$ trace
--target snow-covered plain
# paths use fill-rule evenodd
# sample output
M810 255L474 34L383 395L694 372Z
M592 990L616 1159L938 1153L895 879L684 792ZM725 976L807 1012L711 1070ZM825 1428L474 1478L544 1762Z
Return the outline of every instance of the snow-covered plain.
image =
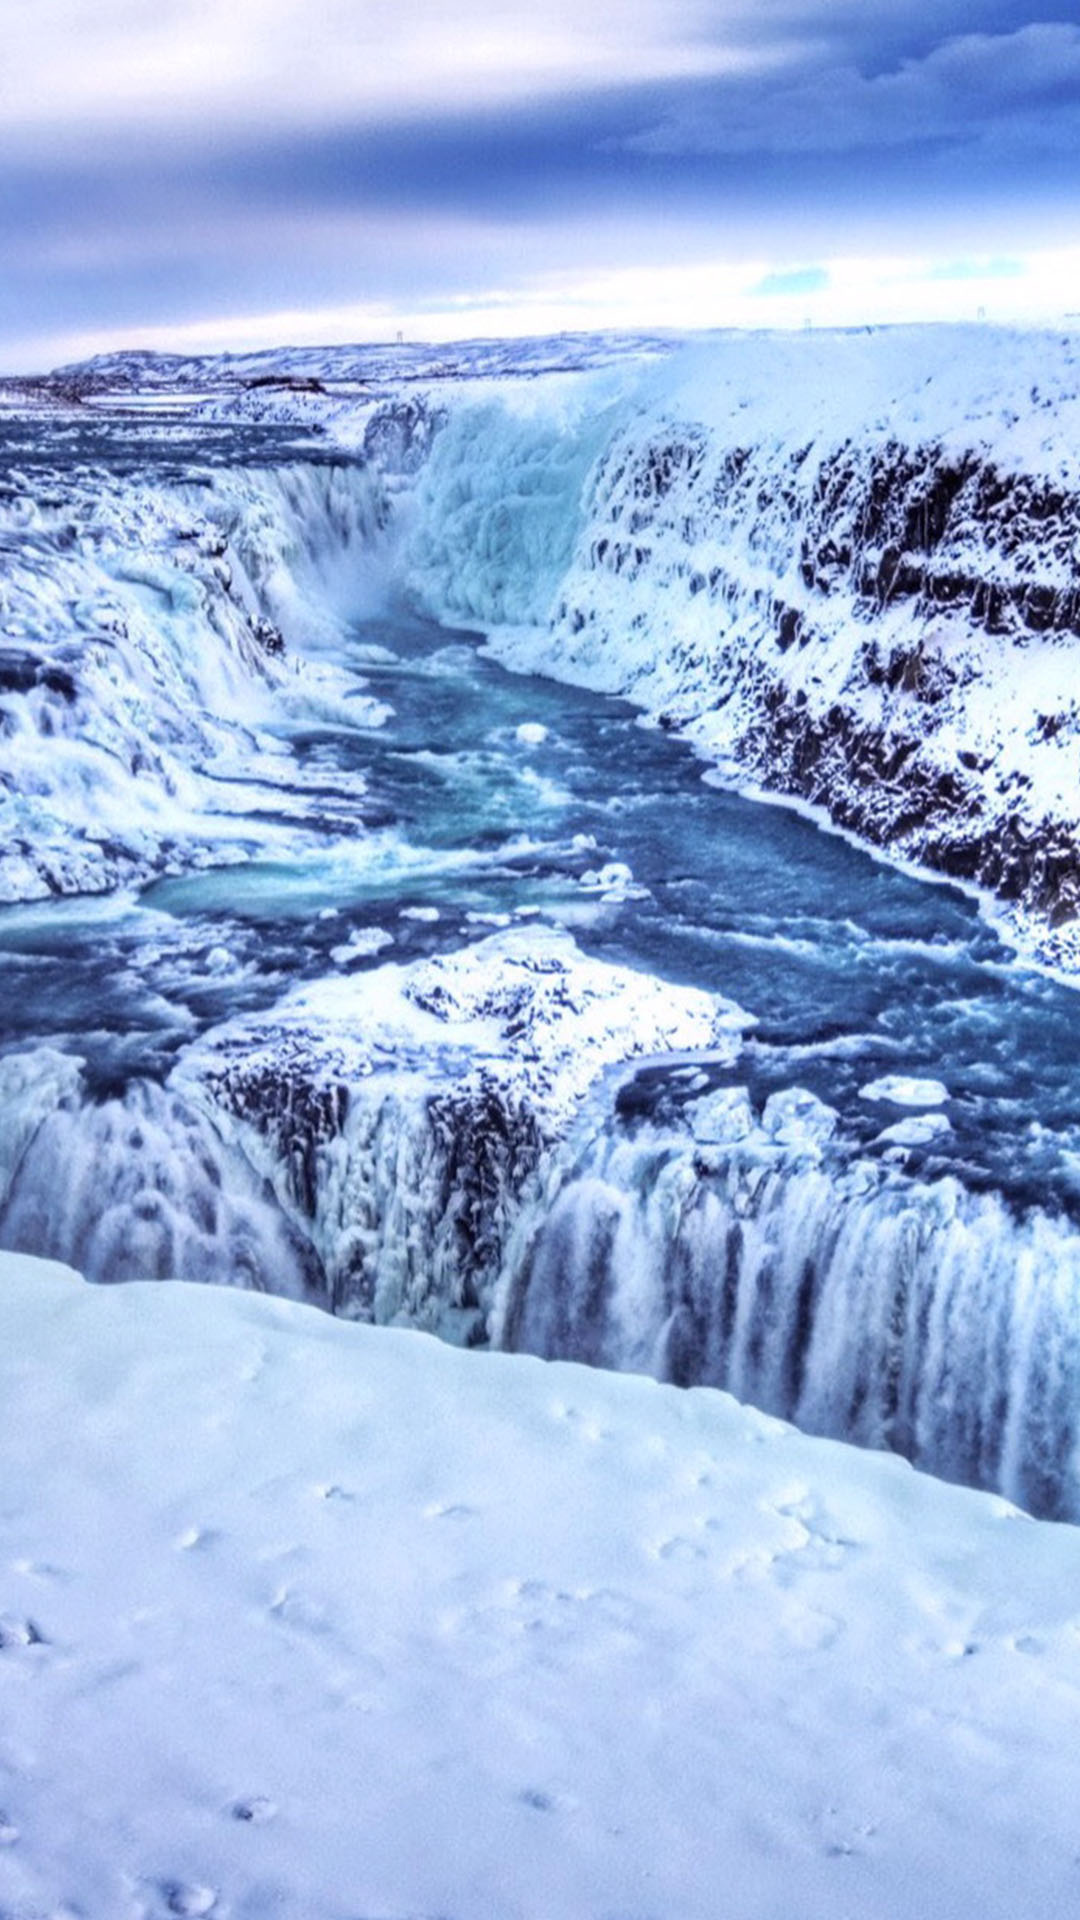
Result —
M17 1920L155 1920L182 1913L254 1920L769 1920L998 1920L1078 1909L1080 1534L1024 1519L1002 1501L925 1480L899 1461L808 1439L721 1396L523 1359L468 1355L418 1335L358 1328L284 1301L179 1285L91 1289L60 1269L0 1259L0 1911Z

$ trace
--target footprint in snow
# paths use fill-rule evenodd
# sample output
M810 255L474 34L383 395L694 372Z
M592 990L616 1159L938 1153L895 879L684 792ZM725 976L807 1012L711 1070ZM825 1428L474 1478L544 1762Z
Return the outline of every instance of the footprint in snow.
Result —
M33 1580L43 1582L66 1582L76 1577L68 1570L50 1563L38 1562L27 1559L18 1559L12 1563L12 1568L15 1573Z
M32 1620L0 1613L0 1651L47 1644L46 1638Z
M265 1795L245 1796L235 1801L230 1808L232 1818L241 1823L259 1825L269 1822L275 1815L277 1811L275 1803Z
M516 1797L520 1803L534 1810L541 1812L551 1812L555 1810L556 1803L551 1795L540 1789L533 1787L528 1787L520 1790Z
M174 1881L161 1883L159 1890L166 1914L180 1916L206 1916L214 1914L217 1904L217 1895L214 1890L197 1884Z
M685 1536L674 1536L663 1541L656 1550L659 1558L666 1561L681 1561L685 1562L705 1560L708 1556L707 1549Z

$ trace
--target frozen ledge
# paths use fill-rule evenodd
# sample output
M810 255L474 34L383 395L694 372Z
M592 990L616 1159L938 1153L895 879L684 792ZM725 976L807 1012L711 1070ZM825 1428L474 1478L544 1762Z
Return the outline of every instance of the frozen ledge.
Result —
M170 1083L229 1132L238 1126L245 1151L315 1246L325 1273L327 1304L351 1317L408 1321L465 1341L482 1340L508 1238L519 1209L604 1070L641 1056L708 1049L733 1058L750 1017L728 1000L584 955L569 934L530 923L435 957L321 980L288 994L275 1008L215 1028L188 1051Z
M512 1357L463 1354L426 1338L353 1326L280 1300L173 1284L95 1290L44 1264L0 1255L0 1402L4 1495L0 1526L0 1901L5 1911L114 1920L179 1914L523 1920L608 1915L714 1920L718 1899L742 1920L833 1920L841 1912L909 1920L1063 1911L1075 1900L1080 1534L1023 1519L1002 1501L924 1479L896 1460L806 1438L719 1395Z
M587 956L564 930L530 923L430 958L342 976L334 975L292 991L266 1013L241 1018L213 1030L185 1056L184 1082L206 1078L238 1102L242 1086L260 1084L264 1075L313 1077L354 1087L376 1073L399 1083L417 1075L434 1084L484 1079L528 1100L545 1132L561 1130L585 1093L606 1067L643 1055L716 1048L735 1058L741 1034L755 1021L731 1001L697 988L675 985L645 972Z

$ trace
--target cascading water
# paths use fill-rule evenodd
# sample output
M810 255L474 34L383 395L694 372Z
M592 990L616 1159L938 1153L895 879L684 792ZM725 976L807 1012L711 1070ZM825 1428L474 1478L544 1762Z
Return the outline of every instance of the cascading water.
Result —
M784 1140L783 1096L773 1096L757 1129L744 1101L729 1146L703 1143L650 1128L600 1131L520 1228L503 1283L496 1335L506 1348L654 1375L681 1385L716 1385L809 1431L895 1451L948 1478L1001 1491L1024 1506L1048 1517L1080 1518L1080 1318L1080 1234L1066 1220L1035 1211L1018 1217L995 1194L971 1194L954 1177L923 1183L879 1162L845 1160L835 1149Z
M152 1082L135 1081L121 1099L86 1104L70 1093L35 1129L11 1176L8 1193L0 1208L0 1245L66 1261L97 1282L170 1278L254 1288L297 1298L319 1298L323 1289L317 1260L235 1145L229 1145L203 1115Z

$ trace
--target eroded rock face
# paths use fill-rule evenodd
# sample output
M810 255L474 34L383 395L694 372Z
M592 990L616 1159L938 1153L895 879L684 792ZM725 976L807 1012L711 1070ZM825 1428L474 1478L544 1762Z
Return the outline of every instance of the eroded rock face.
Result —
M821 804L835 821L896 854L990 889L1052 933L1043 948L1066 963L1080 955L1078 821L1080 710L1075 692L1080 623L1080 490L1060 477L1006 467L984 447L961 448L955 440L881 438L730 444L690 423L670 422L668 431L617 435L596 475L584 533L553 615L552 654L560 671L642 701L664 725L686 732L735 776Z
M850 444L820 462L801 534L799 564L804 585L822 592L848 590L870 612L897 599L914 599L920 614L962 609L973 625L997 636L1050 632L1080 634L1080 586L1074 570L1080 533L1080 498L1039 474L1007 473L974 452L958 455L932 443L910 449L894 441L866 453Z
M726 1001L584 957L565 933L529 926L432 959L321 982L290 996L268 1015L241 1019L214 1031L192 1049L174 1078L177 1089L235 1128L250 1159L269 1178L282 1205L311 1238L327 1275L328 1305L354 1317L426 1325L467 1340L481 1339L509 1233L524 1198L535 1191L554 1148L573 1123L584 1097L607 1067L641 1054L706 1047L732 1052L747 1018Z

